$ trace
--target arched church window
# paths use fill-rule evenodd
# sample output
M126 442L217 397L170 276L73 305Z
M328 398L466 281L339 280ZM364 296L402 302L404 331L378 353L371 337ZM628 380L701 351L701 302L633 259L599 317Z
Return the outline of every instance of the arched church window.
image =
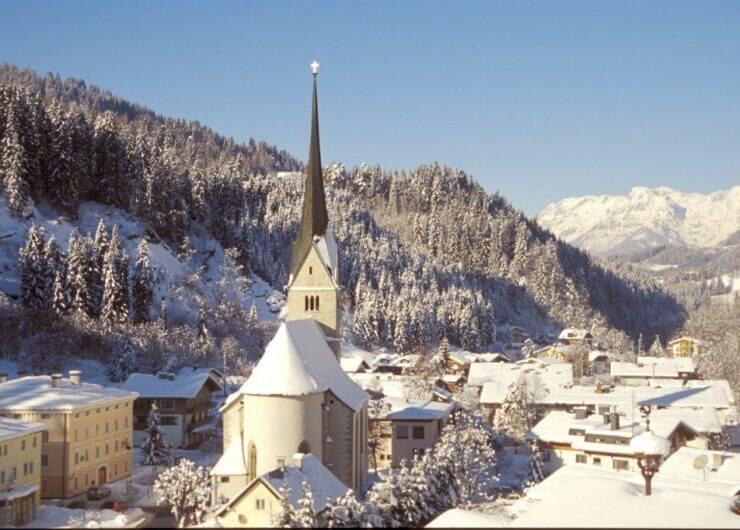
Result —
M309 309L309 297L307 296L305 296L305 311L308 311Z
M314 309L315 301L314 303L314 298L312 295L310 298L310 310L313 311Z
M305 440L304 440L299 444L297 453L307 454L311 453L310 444Z
M257 460L257 451L256 447L253 442L249 442L248 449L247 478L249 482L255 478L256 478Z
M319 296L316 296L316 309L318 312L319 308Z
M311 276L312 272L312 268L313 267L309 266L309 273Z

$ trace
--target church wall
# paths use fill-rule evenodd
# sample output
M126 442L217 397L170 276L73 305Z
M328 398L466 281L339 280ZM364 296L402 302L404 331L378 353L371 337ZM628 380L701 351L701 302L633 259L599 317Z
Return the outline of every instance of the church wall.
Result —
M257 449L257 476L266 473L278 467L278 459L283 459L287 463L291 461L301 442L305 440L309 443L311 451L317 458L322 459L322 412L323 392L297 397L244 395L244 429L243 446L245 453L245 462L248 462L249 442L253 442Z
M333 442L325 445L325 456L324 463L344 484L353 489L360 495L366 481L367 469L367 450L366 439L367 417L365 405L360 411L355 412L344 404L330 392L327 395L330 408L327 420L327 431Z
M223 444L224 448L228 447L232 439L242 435L243 427L243 408L242 397L239 396L231 403L227 409L223 411Z
M287 303L288 311L287 315L288 320L294 320L306 318L313 318L336 335L339 325L339 307L338 302L339 296L328 271L315 248L311 248L288 290ZM317 309L306 311L305 296L318 296L320 300L318 311Z

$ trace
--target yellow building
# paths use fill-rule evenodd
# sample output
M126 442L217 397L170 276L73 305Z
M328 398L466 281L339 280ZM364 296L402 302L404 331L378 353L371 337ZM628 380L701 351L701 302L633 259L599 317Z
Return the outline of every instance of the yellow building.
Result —
M71 371L67 380L60 375L23 377L0 384L0 416L45 424L49 430L42 435L41 456L41 496L45 498L68 498L84 492L90 487L125 478L132 473L133 403L138 394L130 392L82 382L80 371Z
M5 418L0 418L0 527L25 525L32 520L41 497L40 486L40 478L42 437L47 431L47 425Z
M702 342L692 337L684 336L668 342L668 351L672 357L692 357L698 354Z

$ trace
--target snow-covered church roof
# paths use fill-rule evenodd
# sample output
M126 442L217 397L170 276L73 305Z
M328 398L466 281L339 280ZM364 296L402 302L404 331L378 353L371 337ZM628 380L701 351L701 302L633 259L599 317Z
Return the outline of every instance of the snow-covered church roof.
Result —
M343 371L318 324L311 318L282 322L276 334L267 346L264 354L250 376L240 389L240 393L254 395L299 396L330 390L334 395L353 410L359 409L370 396Z

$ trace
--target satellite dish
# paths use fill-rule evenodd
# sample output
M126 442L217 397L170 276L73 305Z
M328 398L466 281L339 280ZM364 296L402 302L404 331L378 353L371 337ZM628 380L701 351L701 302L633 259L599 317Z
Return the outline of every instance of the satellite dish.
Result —
M708 460L708 456L703 454L696 457L693 462L693 467L698 470L703 469L707 466Z

